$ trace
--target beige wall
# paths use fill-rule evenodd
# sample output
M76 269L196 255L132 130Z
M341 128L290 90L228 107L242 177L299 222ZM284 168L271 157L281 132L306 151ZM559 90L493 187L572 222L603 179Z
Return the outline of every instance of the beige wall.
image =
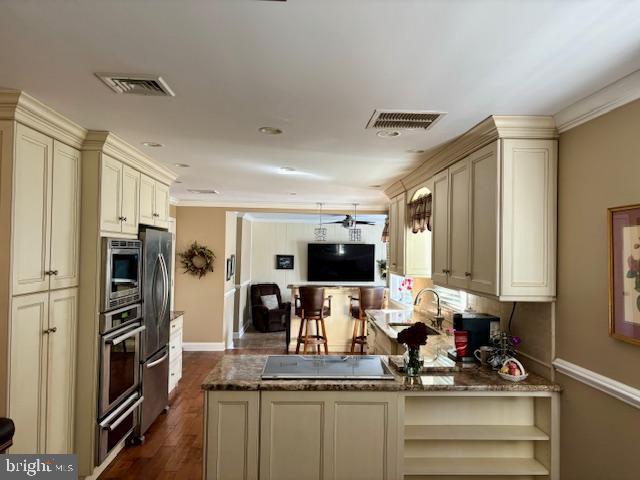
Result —
M175 309L185 311L183 342L224 342L223 322L224 314L225 267L226 261L225 252L225 233L227 221L226 208L178 207L176 211L176 253L183 252L194 240L207 246L215 253L214 271L200 279L189 274L185 274L179 264L179 256L177 262L175 284Z
M556 348L558 357L640 389L640 348L608 337L608 241L607 208L624 205L640 203L640 101L636 101L561 134L559 144L558 293L556 331ZM562 398L562 478L623 479L639 478L640 465L640 411L559 374L558 379L565 389Z
M287 288L288 284L307 281L307 244L314 241L314 230L317 226L313 224L297 223L253 222L252 231L251 264L251 279L253 283L266 282L276 282L279 286L283 297L287 302L291 296ZM381 242L383 225L361 225L363 243L376 244L376 260L386 258L386 245ZM339 224L327 225L327 243L333 243L348 242L348 231ZM276 270L275 265L276 254L289 254L294 255L294 270ZM375 269L376 281L381 281L377 264Z

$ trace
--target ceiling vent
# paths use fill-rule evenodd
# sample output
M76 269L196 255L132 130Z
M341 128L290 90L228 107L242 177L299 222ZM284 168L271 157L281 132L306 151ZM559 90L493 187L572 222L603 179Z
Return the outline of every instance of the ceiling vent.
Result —
M420 129L425 130L429 129L441 118L446 114L445 112L427 111L393 110L375 110L365 128L370 129L415 130Z
M149 75L116 74L110 73L96 73L96 76L104 82L110 89L119 94L141 95L148 96L175 96L175 94L161 76Z
M218 190L212 189L188 189L188 192L197 194L210 195L216 195L220 193Z

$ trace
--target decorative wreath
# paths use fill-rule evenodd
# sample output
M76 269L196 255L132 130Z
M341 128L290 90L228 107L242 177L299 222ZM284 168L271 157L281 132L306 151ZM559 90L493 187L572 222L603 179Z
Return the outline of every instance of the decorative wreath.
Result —
M198 277L201 278L209 272L213 272L214 268L213 264L216 257L212 251L208 247L201 245L194 241L188 250L178 254L181 258L181 262L184 269L184 273L189 273Z

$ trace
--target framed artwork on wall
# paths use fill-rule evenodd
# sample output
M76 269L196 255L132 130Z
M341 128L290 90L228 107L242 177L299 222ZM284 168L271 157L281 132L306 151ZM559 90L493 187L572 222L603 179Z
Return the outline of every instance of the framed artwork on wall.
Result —
M620 340L640 345L640 204L622 207L610 208L609 213L609 335Z
M276 269L283 270L292 270L294 267L294 255L276 255Z

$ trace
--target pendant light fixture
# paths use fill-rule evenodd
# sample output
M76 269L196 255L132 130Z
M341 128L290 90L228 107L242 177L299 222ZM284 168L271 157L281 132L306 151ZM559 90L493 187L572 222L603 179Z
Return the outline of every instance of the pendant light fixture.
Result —
M318 225L314 230L314 238L316 242L325 242L327 235L327 229L323 226L322 219L322 213L323 203L317 203L318 207L319 215L319 221Z

